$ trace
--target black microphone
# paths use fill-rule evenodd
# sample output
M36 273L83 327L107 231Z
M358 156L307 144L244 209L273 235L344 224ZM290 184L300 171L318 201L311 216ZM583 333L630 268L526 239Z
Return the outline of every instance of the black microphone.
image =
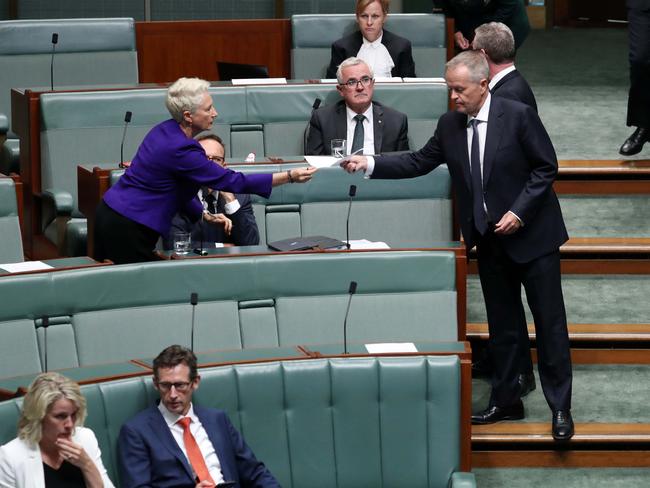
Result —
M191 332L191 351L194 352L194 338L195 316L195 308L198 302L198 295L196 292L192 292L190 296L190 304L192 305L192 309Z
M347 306L346 313L344 319L343 329L344 341L344 354L348 354L347 343L347 322L351 303L352 297L356 292L357 288L357 281L351 281L349 287L349 298Z
M303 148L303 152L306 153L307 143L309 135L310 129L310 124L311 116L309 121L308 119L307 125L304 132ZM320 98L316 98L312 106L312 115L314 110L318 109L322 102Z
M350 185L349 192L349 203L346 222L346 244L348 251L350 248L350 244L349 225L351 209L352 201L353 198L356 194L356 189L357 189L356 185Z
M48 355L47 340L47 330L49 326L49 316L43 316L41 320L41 326L44 330L43 351L44 349L44 372L48 372L48 358L47 353Z
M51 58L50 75L51 87L51 91L53 91L53 64L55 49L55 47L58 42L58 33L53 33L52 36L51 40L52 46Z
M125 140L128 125L131 121L132 117L132 112L130 111L126 111L124 121L125 122L122 139L121 141L120 154L120 163L121 165L124 161L123 151Z

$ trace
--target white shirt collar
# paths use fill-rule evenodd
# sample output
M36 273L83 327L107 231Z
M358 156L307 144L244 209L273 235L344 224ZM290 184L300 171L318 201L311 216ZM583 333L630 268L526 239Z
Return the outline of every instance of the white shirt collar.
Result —
M492 90L497 83L504 77L508 74L516 70L514 63L513 65L507 68L506 68L498 73L490 80L489 85L489 89Z
M381 43L383 36L383 29L382 32L378 38L374 41L369 41L364 37L362 36L363 43L366 47L370 47L377 48L381 45Z
M352 122L356 123L356 120L353 118L358 114L349 107L346 104L346 113L348 122ZM363 121L365 122L365 120L370 121L372 120L372 113L373 107L372 102L367 109L367 110L363 112L363 115L367 118Z
M483 122L488 122L488 119L491 101L491 94L488 92L487 96L482 106L479 111L475 117L468 116L467 123L469 127L470 122L475 118Z
M192 404L190 404L190 407L186 415L180 415L170 411L165 406L162 401L158 404L158 408L168 426L171 427L177 423L181 418L186 417L190 417L192 420L192 422L196 422L198 419L194 413Z

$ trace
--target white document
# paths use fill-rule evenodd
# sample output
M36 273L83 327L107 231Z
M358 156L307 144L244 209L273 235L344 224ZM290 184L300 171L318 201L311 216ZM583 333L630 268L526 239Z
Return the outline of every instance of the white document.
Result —
M287 78L254 78L252 79L232 79L232 85L236 86L243 85L258 85L283 84L287 84Z
M350 248L354 250L357 249L391 249L385 242L377 241L375 242L364 239L360 239L358 240L350 240Z
M310 156L306 155L305 158L309 165L318 168L330 167L334 166L342 161L342 159L331 156Z
M418 352L416 347L414 343L378 343L374 344L364 344L369 354L390 353L409 353Z
M320 79L320 83L325 84L334 83L332 84L337 84L338 82L339 81L335 78L331 79Z
M53 268L53 266L44 263L40 261L28 261L26 262L0 264L0 268L4 269L10 273L24 272L29 271L35 271L49 269Z
M405 77L402 81L409 83L418 83L416 82L425 83L445 83L445 79L440 77L417 78L410 77Z

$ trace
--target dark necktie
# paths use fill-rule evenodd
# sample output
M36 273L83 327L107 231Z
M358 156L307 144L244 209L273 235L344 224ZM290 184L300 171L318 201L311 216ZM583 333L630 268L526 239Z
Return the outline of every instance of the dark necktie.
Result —
M357 121L354 133L352 146L351 149L351 153L353 154L357 151L362 149L364 145L364 133L363 122L366 116L359 114L353 118ZM362 154L362 150L360 153Z
M487 218L484 207L483 192L482 175L480 161L479 136L477 126L481 121L474 119L470 122L473 133L472 139L470 159L472 187L474 224L479 233L482 235L486 232L488 227L487 222Z

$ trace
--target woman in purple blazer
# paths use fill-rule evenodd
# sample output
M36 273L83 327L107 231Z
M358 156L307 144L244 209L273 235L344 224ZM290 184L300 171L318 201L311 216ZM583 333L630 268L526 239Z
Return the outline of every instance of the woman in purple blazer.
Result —
M154 250L158 237L167 235L174 215L181 211L196 221L201 218L210 223L218 224L216 217L204 211L196 196L199 188L203 186L235 193L254 193L268 198L272 187L286 183L305 182L311 179L316 168L297 168L279 173L246 175L223 168L209 160L200 144L192 138L200 132L210 129L217 114L208 91L209 82L195 78L180 78L168 88L166 104L172 118L157 125L146 135L130 166L119 180L104 196L97 209L95 228L95 260L109 259L117 264L157 260Z

